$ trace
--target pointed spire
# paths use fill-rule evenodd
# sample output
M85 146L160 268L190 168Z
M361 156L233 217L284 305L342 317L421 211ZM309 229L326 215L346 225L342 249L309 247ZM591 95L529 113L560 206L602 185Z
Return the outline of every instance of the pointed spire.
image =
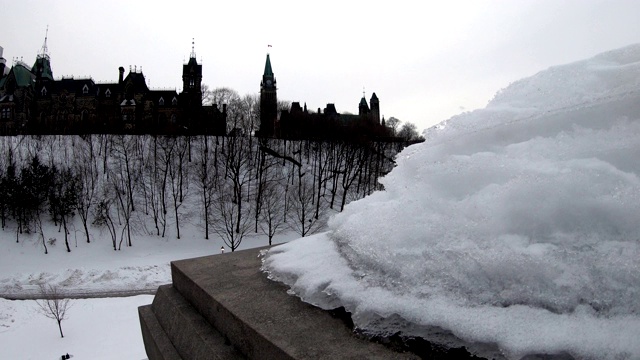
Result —
M48 48L47 44L48 36L48 25L47 25L44 42L40 52L39 56L43 57L47 57L48 55Z
M271 55L267 54L266 63L265 65L264 76L273 76L273 73L270 60L270 56Z

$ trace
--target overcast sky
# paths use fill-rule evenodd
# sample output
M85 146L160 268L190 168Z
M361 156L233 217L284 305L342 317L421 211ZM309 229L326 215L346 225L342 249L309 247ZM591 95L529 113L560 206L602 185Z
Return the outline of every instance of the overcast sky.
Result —
M364 90L368 101L373 91L379 96L382 115L414 123L423 129L463 111L484 107L497 91L512 82L552 66L587 58L601 52L640 42L640 0L558 0L374 1L326 0L321 2L236 0L208 2L191 1L55 0L0 0L3 18L0 24L0 45L8 62L17 57L32 65L44 41L45 31L49 25L48 45L54 76L92 77L96 81L117 81L118 67L141 66L150 88L181 88L181 65L189 57L193 37L198 61L203 63L203 82L211 87L231 87L241 94L258 93L266 54L270 52L281 100L306 102L310 109L324 108L327 102L334 103L338 111L356 113Z

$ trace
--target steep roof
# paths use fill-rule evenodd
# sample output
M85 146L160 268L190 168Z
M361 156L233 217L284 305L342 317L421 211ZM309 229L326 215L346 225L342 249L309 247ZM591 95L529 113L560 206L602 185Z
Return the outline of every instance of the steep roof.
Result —
M35 80L35 76L24 64L18 63L13 66L11 71L13 72L16 82L17 87L24 87L31 86Z
M80 96L85 95L84 90L86 85L87 92L86 95L95 95L97 91L96 85L93 80L89 78L85 79L64 78L55 82L56 90L58 92L65 90L69 93L74 93Z
M126 87L130 82L133 86L134 93L148 92L149 90L146 84L145 76L140 72L130 71L126 78L124 79L123 83Z
M273 73L271 64L270 60L270 56L271 55L267 54L265 68L264 72L264 76L271 76L275 75Z
M31 70L32 74L37 74L38 65L42 67L42 78L46 78L50 80L53 80L53 76L49 57L48 55L38 55Z

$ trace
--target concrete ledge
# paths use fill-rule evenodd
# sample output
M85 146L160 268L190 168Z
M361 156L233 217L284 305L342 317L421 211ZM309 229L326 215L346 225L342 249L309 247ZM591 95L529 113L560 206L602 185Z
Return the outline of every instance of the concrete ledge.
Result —
M381 345L358 338L348 329L340 319L334 318L324 311L303 302L298 298L288 295L285 287L269 280L260 271L259 248L243 251L173 262L172 267L173 286L187 301L241 353L250 359L418 359L415 355L395 352Z

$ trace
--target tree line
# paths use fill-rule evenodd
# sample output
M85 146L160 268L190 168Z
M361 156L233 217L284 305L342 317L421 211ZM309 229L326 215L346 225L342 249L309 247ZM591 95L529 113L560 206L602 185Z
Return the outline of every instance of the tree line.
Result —
M66 250L71 251L68 236L71 231L81 232L87 244L94 240L96 228L107 235L115 251L133 245L136 234L166 237L170 228L178 240L185 223L195 225L206 239L215 234L233 251L238 248L244 237L252 232L266 234L270 245L278 232L291 229L303 237L319 230L331 213L341 211L347 203L381 189L377 179L391 170L395 154L404 146L400 143L380 142L356 143L316 141L293 141L257 138L250 136L184 136L116 135L103 134L78 136L17 136L0 138L0 208L0 219L3 231L14 231L16 242L24 232L36 233L46 254L51 241L44 233L43 221L52 221L64 235Z

